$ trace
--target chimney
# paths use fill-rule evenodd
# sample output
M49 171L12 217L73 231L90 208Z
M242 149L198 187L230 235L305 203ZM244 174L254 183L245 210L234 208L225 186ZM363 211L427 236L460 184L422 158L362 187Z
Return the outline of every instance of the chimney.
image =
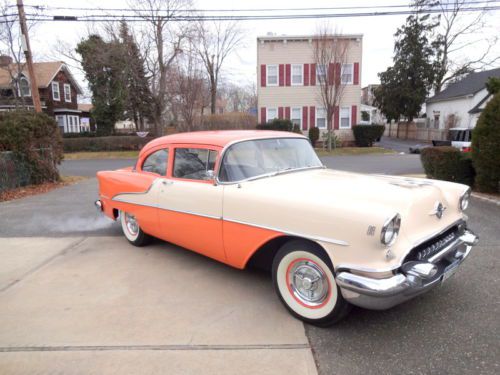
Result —
M5 67L11 65L13 61L12 57L5 55L0 55L0 67Z

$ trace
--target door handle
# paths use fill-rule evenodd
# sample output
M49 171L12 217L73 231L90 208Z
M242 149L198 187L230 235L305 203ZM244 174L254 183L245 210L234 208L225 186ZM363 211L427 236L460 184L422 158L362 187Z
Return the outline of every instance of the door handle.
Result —
M164 186L169 186L173 184L173 181L171 181L163 180L162 183Z

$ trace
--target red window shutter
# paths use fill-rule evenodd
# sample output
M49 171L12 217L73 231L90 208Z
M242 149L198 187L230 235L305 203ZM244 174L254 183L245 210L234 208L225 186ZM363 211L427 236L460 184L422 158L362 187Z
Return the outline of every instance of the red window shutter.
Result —
M304 73L303 71L304 79L304 86L308 86L309 84L309 64L305 64L303 65L304 69Z
M283 119L283 107L278 107L278 117L279 119Z
M330 63L328 67L328 84L332 86L334 82L334 74L335 76L334 68L334 64L332 63Z
M285 107L285 117L286 119L290 119L290 107Z
M266 65L262 64L261 67L261 87L266 87Z
M352 105L351 118L351 126L355 126L357 123L357 107L355 104L353 107Z
M313 86L316 84L316 64L310 64L311 69L310 70L310 85Z
M354 85L358 85L359 83L359 63L354 63L353 79L353 83Z
M310 111L309 118L310 118L309 122L311 127L314 127L315 125L315 108L314 106L310 106Z
M339 129L339 107L337 106L335 106L334 112L333 117L334 115L334 129Z
M302 109L302 130L308 130L308 107L306 106L305 105Z
M284 86L284 64L279 64L279 86Z
M261 107L261 122L262 124L266 123L266 109L265 107Z
M291 86L291 64L286 64L285 67L286 82L286 86Z
M335 63L335 83L338 87L341 83L341 77L342 73L341 68L341 64L339 63Z

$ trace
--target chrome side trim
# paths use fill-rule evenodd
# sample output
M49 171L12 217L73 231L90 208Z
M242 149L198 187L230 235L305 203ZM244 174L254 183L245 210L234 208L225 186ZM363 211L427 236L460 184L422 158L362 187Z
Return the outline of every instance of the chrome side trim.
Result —
M121 199L113 199L114 201L131 204L145 207L149 207L158 209L166 211L181 213L186 214L202 217L219 220L222 220L222 217L220 216L209 215L190 211L182 210L169 209L161 207L158 205L152 205L133 202Z
M344 241L335 239L318 236L312 236L305 234L286 230L274 227L260 225L247 222L235 219L225 218L224 216L223 220L226 221L241 224L263 229L271 230L283 233L288 235L300 237L307 238L311 240L330 243L339 245L344 246L349 246L349 243Z
M115 195L110 199L115 200L116 200L115 198L120 196L123 195L127 195L131 194L136 195L141 195L149 193L149 192L156 183L160 180L165 180L165 178L156 178L146 190L142 192L125 192L119 193ZM132 203L130 202L125 202L128 203Z

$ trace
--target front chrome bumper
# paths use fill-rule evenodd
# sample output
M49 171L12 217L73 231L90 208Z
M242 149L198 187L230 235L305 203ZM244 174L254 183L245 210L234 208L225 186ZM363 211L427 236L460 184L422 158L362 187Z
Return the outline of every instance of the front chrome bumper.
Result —
M344 298L352 304L368 309L381 310L387 309L428 291L441 283L453 274L469 254L473 246L477 244L478 238L472 231L466 230L463 234L436 254L424 261L411 261L403 264L398 273L389 278L377 279L345 271L337 274L336 281Z

